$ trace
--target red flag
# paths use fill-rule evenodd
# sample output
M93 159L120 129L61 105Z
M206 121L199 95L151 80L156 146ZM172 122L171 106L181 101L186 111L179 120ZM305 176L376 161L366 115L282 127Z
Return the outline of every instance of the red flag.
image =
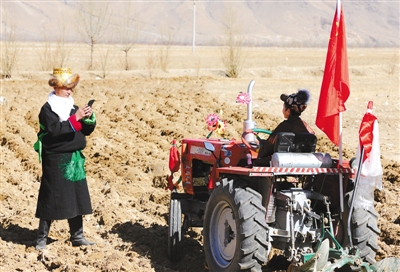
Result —
M339 146L341 128L340 127L340 112L346 111L346 109L344 104L350 95L346 40L344 18L340 2L338 2L332 26L326 59L324 73L319 100L316 120L316 124L328 137L335 145Z
M169 164L169 168L172 174L178 171L180 167L180 155L177 149L176 145L176 141L177 140L173 139L171 149L170 147Z
M177 140L173 139L171 149L170 147L169 162L169 168L171 172L171 174L167 177L168 185L165 189L167 190L168 189L172 191L177 185L179 182L179 181L175 184L173 184L173 174L179 170L180 168L180 155L178 150L177 149L176 145L176 141Z
M361 123L359 131L359 140L360 146L363 146L364 150L364 155L362 159L363 164L367 158L370 157L374 135L374 128L375 122L377 119L372 113L372 101L370 101L368 105L368 110L366 114L364 116Z

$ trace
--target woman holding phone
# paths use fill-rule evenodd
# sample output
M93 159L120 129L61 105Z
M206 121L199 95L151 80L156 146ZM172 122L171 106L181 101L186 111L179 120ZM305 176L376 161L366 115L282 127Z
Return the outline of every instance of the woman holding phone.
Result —
M39 160L42 164L42 175L38 198L37 207L35 216L40 219L35 247L41 250L45 249L50 228L51 221L67 219L70 230L70 240L73 246L90 245L95 244L86 240L83 234L83 215L92 213L92 209L84 165L85 159L82 151L86 146L86 137L94 131L96 124L96 118L91 106L86 105L80 108L74 104L74 100L71 95L80 78L78 74L72 74L71 68L55 68L48 84L54 89L49 94L47 102L42 106L39 115L40 130L38 134L38 140L34 146L39 155Z

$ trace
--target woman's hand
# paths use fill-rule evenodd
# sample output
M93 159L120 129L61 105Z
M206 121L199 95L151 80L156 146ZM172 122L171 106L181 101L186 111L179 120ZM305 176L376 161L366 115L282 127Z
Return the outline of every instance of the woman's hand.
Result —
M75 114L76 116L77 121L78 121L86 117L87 118L89 118L92 114L92 108L86 105L84 108L79 108Z

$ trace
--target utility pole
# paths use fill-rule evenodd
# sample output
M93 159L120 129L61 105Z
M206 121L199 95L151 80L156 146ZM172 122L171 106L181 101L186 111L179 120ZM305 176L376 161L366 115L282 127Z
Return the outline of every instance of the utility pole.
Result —
M193 11L193 34L192 49L192 53L194 53L195 47L195 29L196 13L196 5L195 0L193 0L193 6L194 4Z

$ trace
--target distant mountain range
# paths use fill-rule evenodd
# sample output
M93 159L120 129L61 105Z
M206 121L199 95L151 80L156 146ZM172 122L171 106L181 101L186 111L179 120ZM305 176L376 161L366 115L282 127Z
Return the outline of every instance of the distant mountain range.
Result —
M245 40L248 45L261 46L326 46L329 38L331 26L335 12L336 1L314 1L310 0L274 1L195 0L139 1L132 0L131 2L113 1L106 2L92 1L94 12L101 10L101 5L108 4L106 16L111 18L101 42L116 42L123 25L132 28L140 25L140 31L137 37L139 43L151 43L168 42L174 44L191 45L193 41L193 32L196 45L218 45L224 33L223 26L227 24L229 18L234 19L235 23L241 26L239 33L245 36ZM2 39L4 39L4 26L13 23L16 27L16 32L18 39L28 41L41 41L56 37L60 32L60 26L64 22L67 29L65 38L69 41L83 41L77 30L77 25L83 25L77 14L84 16L89 13L82 10L83 1L54 0L45 2L37 1L22 1L2 2ZM400 1L356 0L343 0L342 3L346 26L347 42L349 47L400 47ZM130 19L129 23L125 25L123 19ZM232 16L228 16L228 11L233 11Z

